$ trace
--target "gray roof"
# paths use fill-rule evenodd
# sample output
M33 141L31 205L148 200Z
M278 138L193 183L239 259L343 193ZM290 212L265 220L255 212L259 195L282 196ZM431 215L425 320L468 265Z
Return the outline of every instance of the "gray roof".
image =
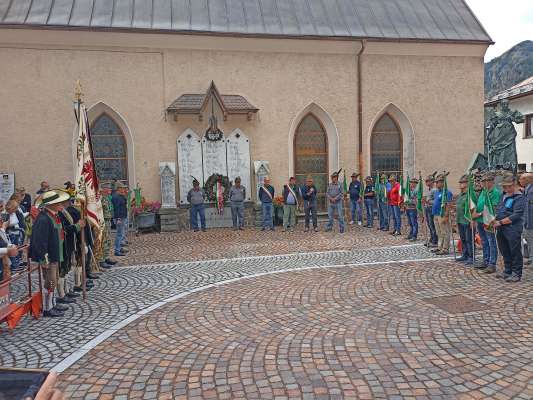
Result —
M527 96L533 94L533 75L521 82L495 95L485 102L485 105L491 106L496 104L505 99L510 100Z
M197 33L280 37L317 37L353 39L357 38L462 41L491 42L491 39L463 0L0 0L0 26L36 27L101 30L146 30L152 32Z

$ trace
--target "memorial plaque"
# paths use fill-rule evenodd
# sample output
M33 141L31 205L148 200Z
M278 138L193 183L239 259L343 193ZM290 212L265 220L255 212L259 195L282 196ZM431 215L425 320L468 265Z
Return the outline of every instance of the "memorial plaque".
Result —
M268 161L254 161L254 166L256 185L256 199L257 203L260 203L259 196L259 188L264 182L264 178L270 175L271 169L270 170L270 165Z
M235 129L226 141L227 149L227 157L228 177L233 183L235 178L239 176L241 179L241 183L246 189L246 200L250 202L252 192L251 188L250 169L250 159L249 138L239 129Z
M222 228L233 227L232 222L231 209L228 204L226 208L225 206L221 215L216 207L205 207L206 227L209 228Z
M161 206L164 208L176 208L175 189L175 162L159 162L159 172L161 180L161 197L162 195Z
M187 204L187 193L192 187L192 177L196 177L202 184L204 180L202 165L202 147L201 140L197 134L191 129L188 129L177 139L179 172L179 188L180 204Z
M204 183L210 176L215 173L227 176L226 151L226 143L224 139L216 141L207 140L208 139L202 139L203 168Z
M0 200L3 200L5 204L14 192L15 190L15 179L13 173L0 173Z

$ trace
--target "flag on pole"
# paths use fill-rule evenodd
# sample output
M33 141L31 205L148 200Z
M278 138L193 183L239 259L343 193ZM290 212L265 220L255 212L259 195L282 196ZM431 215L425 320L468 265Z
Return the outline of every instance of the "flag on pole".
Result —
M488 191L485 187L483 190L485 200L484 207L482 213L483 223L486 230L490 232L494 232L494 227L493 229L492 224L495 220L495 212L494 207Z
M345 195L348 191L348 187L347 183L346 172L344 168L343 173L343 187L344 193Z
M471 222L474 220L472 214L477 207L476 200L476 196L473 177L471 174L468 177L467 197L466 200L465 214L464 217Z
M422 213L424 212L423 205L423 183L422 176L423 175L419 174L419 179L417 189L417 205L416 207L419 212Z
M379 179L379 172L376 171L376 174L374 180L374 185L375 193L379 201L380 199L381 201L381 183Z
M142 202L142 199L141 188L137 186L134 190L135 196L135 205L136 207L140 207Z
M75 103L76 110L75 110L78 123L78 135L76 151L76 159L77 161L75 179L76 185L76 197L82 203L85 210L87 221L94 229L98 243L102 243L101 241L105 223L99 190L98 180L95 167L92 146L91 138L88 126L88 120L85 106L80 100Z
M447 180L447 176L444 176L444 185L442 191L440 216L443 217L445 216L446 208L448 201L448 191Z
M362 177L362 175L360 175L360 183L359 194L359 198L362 199L364 198L365 186L364 181Z
M224 189L222 183L222 177L223 176L219 175L216 184L216 198L217 208L219 215L223 214L224 204Z
M407 181L406 179L405 185L402 190L402 198L404 203L407 202L411 194L410 183L410 178L408 174L407 176Z

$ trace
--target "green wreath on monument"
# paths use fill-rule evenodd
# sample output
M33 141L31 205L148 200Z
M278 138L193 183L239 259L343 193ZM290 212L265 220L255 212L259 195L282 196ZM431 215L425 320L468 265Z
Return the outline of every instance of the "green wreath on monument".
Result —
M225 176L216 173L211 175L205 183L204 188L208 201L212 202L216 202L216 184L219 179L221 180L221 184L224 189L223 198L226 203L229 199L229 193L231 186L229 178Z

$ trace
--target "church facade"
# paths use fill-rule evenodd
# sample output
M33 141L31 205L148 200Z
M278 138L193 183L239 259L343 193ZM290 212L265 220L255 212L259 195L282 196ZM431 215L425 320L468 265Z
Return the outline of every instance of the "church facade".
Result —
M160 199L160 163L176 164L176 202L184 205L183 187L189 187L195 160L179 149L182 138L203 141L214 116L223 139L240 138L248 142L248 151L239 155L248 158L250 193L256 182L253 163L266 160L274 186L279 190L291 175L301 181L311 175L323 192L330 173L345 168L347 176L356 171L368 176L378 171L418 175L419 171L451 170L451 183L463 173L473 153L483 149L483 57L491 40L463 0L398 2L393 0L285 1L148 1L144 2L96 1L39 2L0 0L0 94L0 116L2 136L1 172L15 172L16 183L30 190L46 179L55 187L72 178L75 123L72 104L75 81L81 79L89 116L98 171L102 180L118 179L132 186L139 185L148 199ZM212 157L204 152L198 178L207 181L205 163Z

